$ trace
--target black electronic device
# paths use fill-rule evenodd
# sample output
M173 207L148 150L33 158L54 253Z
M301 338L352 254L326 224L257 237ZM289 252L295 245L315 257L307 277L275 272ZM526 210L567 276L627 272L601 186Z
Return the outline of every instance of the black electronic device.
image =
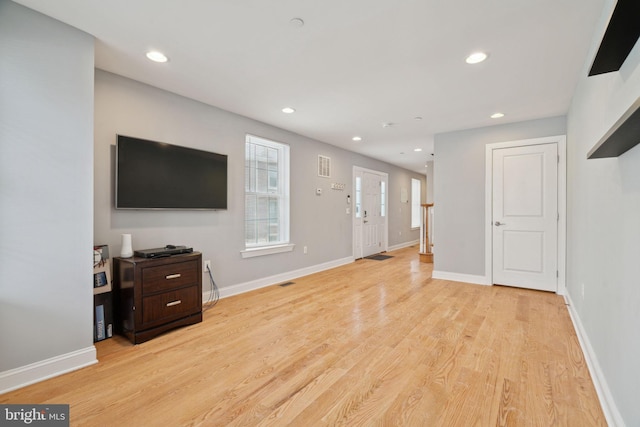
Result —
M118 135L116 149L115 205L116 209L165 209L220 210L227 209L227 155L159 142Z
M192 253L194 249L183 246L167 245L166 247L140 250L134 251L134 256L145 258L157 258L164 257L181 254Z

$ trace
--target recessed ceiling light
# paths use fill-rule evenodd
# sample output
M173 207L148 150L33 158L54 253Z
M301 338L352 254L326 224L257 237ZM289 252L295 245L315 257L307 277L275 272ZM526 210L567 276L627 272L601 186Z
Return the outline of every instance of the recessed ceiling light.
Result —
M421 152L422 150L422 148L416 148L415 147L414 152Z
M292 18L289 22L292 27L296 27L297 28L304 26L304 21L300 18Z
M168 57L162 53L158 51L150 51L146 53L147 58L155 62L162 63L164 63L168 61Z
M414 117L414 120L419 121L423 119L421 116L418 116Z
M385 122L387 123L383 123L382 126L383 128L387 128L396 126L396 123L390 122Z
M358 136L354 136L352 139L352 140L357 142L358 141L362 141L362 137Z
M497 112L493 114L490 117L490 118L495 119L504 117L504 114L499 112Z
M294 108L288 107L286 107L282 109L282 112L288 114L294 113L296 110Z
M476 64L482 62L487 59L488 55L486 53L482 52L475 52L468 56L465 61L469 64Z

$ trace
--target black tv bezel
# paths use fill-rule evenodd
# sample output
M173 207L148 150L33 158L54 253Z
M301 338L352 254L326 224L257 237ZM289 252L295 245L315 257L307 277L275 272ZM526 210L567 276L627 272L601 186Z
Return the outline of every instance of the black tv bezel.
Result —
M198 149L170 143L125 135L116 134L114 194L114 206L116 210L138 210L151 211L156 210L165 211L169 210L182 211L209 211L228 210L228 155L206 150ZM126 206L119 206L119 172L120 168L119 147L121 138L156 145L159 147L174 149L189 153L198 155L200 157L216 157L218 161L224 160L224 206L207 206L200 204L187 207L163 206L133 206L136 204L129 204Z

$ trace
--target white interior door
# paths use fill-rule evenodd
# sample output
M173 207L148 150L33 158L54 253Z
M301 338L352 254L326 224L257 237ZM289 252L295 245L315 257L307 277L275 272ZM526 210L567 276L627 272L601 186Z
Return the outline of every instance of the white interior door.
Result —
M557 292L558 277L558 152L557 143L497 149L493 150L493 181L492 186L493 198L492 215L493 237L493 283L498 284Z
M354 169L355 193L354 220L354 257L360 258L386 251L387 222L386 217L386 174L360 169Z

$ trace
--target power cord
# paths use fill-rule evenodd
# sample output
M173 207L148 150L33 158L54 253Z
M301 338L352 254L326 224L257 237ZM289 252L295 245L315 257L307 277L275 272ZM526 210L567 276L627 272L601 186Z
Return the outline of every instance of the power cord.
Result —
M212 272L209 266L207 264L207 270L210 281L211 288L209 298L204 305L204 311L206 311L212 307L218 302L220 297L218 288L213 278Z

